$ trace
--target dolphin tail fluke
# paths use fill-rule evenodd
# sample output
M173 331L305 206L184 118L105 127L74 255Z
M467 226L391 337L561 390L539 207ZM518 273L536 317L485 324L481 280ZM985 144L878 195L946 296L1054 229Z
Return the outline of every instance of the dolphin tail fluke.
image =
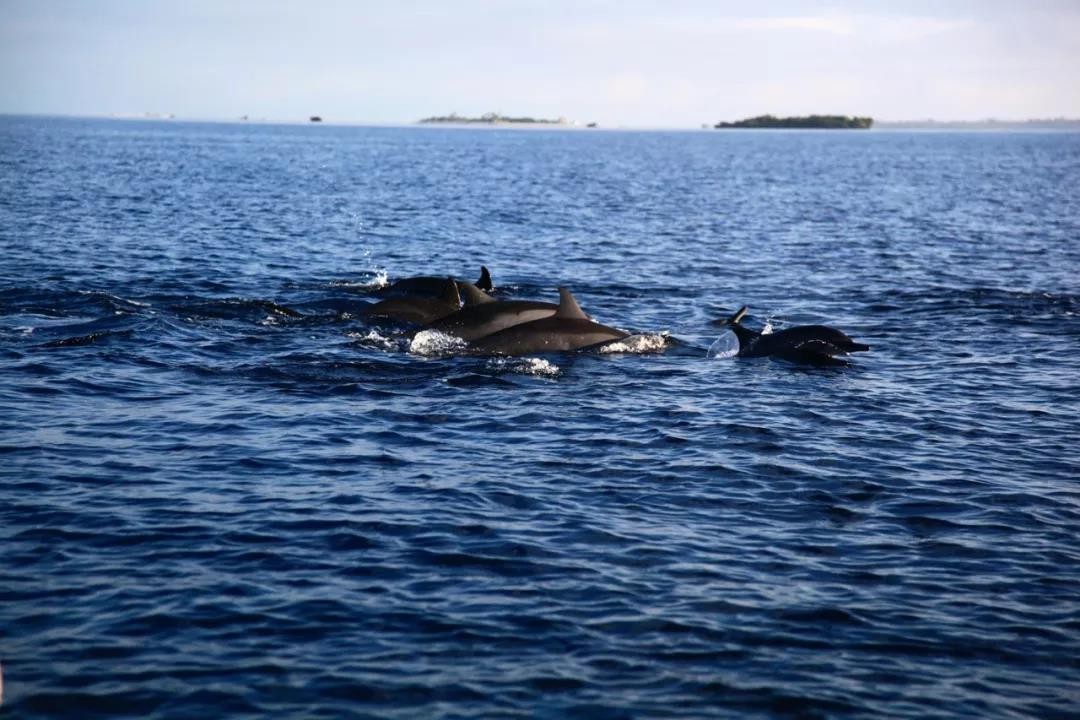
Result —
M493 286L488 268L485 266L481 266L481 275L479 279L476 283L476 287L485 292L492 292Z

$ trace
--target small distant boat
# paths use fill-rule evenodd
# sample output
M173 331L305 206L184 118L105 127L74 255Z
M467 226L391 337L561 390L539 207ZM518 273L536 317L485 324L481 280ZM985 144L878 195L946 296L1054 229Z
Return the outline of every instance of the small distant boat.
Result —
M309 121L315 123L322 122L322 118L320 116L315 115L311 116L310 115Z

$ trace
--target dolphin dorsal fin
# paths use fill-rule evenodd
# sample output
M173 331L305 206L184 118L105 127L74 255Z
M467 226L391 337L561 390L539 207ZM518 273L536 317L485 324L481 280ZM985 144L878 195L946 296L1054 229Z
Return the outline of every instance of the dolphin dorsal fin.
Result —
M460 295L457 283L452 277L448 277L442 293L440 299L445 302L460 305L461 301Z
M748 311L748 306L744 305L729 318L728 324L733 325L738 325L741 321Z
M490 292L493 288L490 274L486 266L481 266L481 275L476 284L476 287L485 292Z
M494 298L491 297L481 290L475 285L471 283L463 281L458 281L458 285L460 293L463 297L465 306L469 306L495 302Z
M555 316L562 319L581 319L588 320L588 317L582 310L574 297L568 289L564 287L559 287L560 298L560 302L557 310Z

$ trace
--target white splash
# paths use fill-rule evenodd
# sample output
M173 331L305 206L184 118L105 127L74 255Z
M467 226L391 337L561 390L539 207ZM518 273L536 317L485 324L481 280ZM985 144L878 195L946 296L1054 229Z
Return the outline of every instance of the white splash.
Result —
M449 355L467 348L467 342L459 338L434 330L425 330L417 333L410 343L408 351L413 354L426 356Z
M260 322L261 325L268 326L275 326L280 323L278 315L270 314Z
M770 320L766 320L766 322L760 334L765 335L771 334L773 332L774 328Z
M371 329L366 333L354 332L350 332L345 335L357 341L367 344L375 345L383 348L389 350L396 348L396 342L391 338L385 337L375 330Z
M543 358L494 358L488 361L488 368L500 372L508 372L541 377L555 378L561 375L562 371L558 366Z
M606 344L598 349L601 354L622 353L642 354L660 352L666 347L670 333L666 331L661 333L631 335L619 341Z
M373 278L367 281L340 280L330 282L330 287L337 287L360 290L375 290L385 287L389 284L388 271L384 269L374 271Z
M534 375L538 376L555 377L561 373L561 369L556 365L545 359L541 358L526 358L524 362L526 374Z
M730 330L725 330L709 348L707 352L707 358L712 359L725 359L733 357L737 355L740 349L738 338L734 332Z

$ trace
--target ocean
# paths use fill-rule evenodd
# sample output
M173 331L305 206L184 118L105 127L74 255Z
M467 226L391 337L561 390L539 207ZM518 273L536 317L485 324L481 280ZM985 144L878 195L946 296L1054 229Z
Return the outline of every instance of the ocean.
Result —
M244 124L0 116L0 653L4 718L1074 718L1080 710L1080 317L1080 133L904 131L626 131ZM628 352L584 352L513 358L475 357L418 347L406 330L362 318L384 284L418 274L475 279L487 265L502 296L555 301L565 285L593 318L646 339ZM709 356L724 331L710 324L745 304L754 329L826 323L873 347L840 367L808 367L774 359Z

